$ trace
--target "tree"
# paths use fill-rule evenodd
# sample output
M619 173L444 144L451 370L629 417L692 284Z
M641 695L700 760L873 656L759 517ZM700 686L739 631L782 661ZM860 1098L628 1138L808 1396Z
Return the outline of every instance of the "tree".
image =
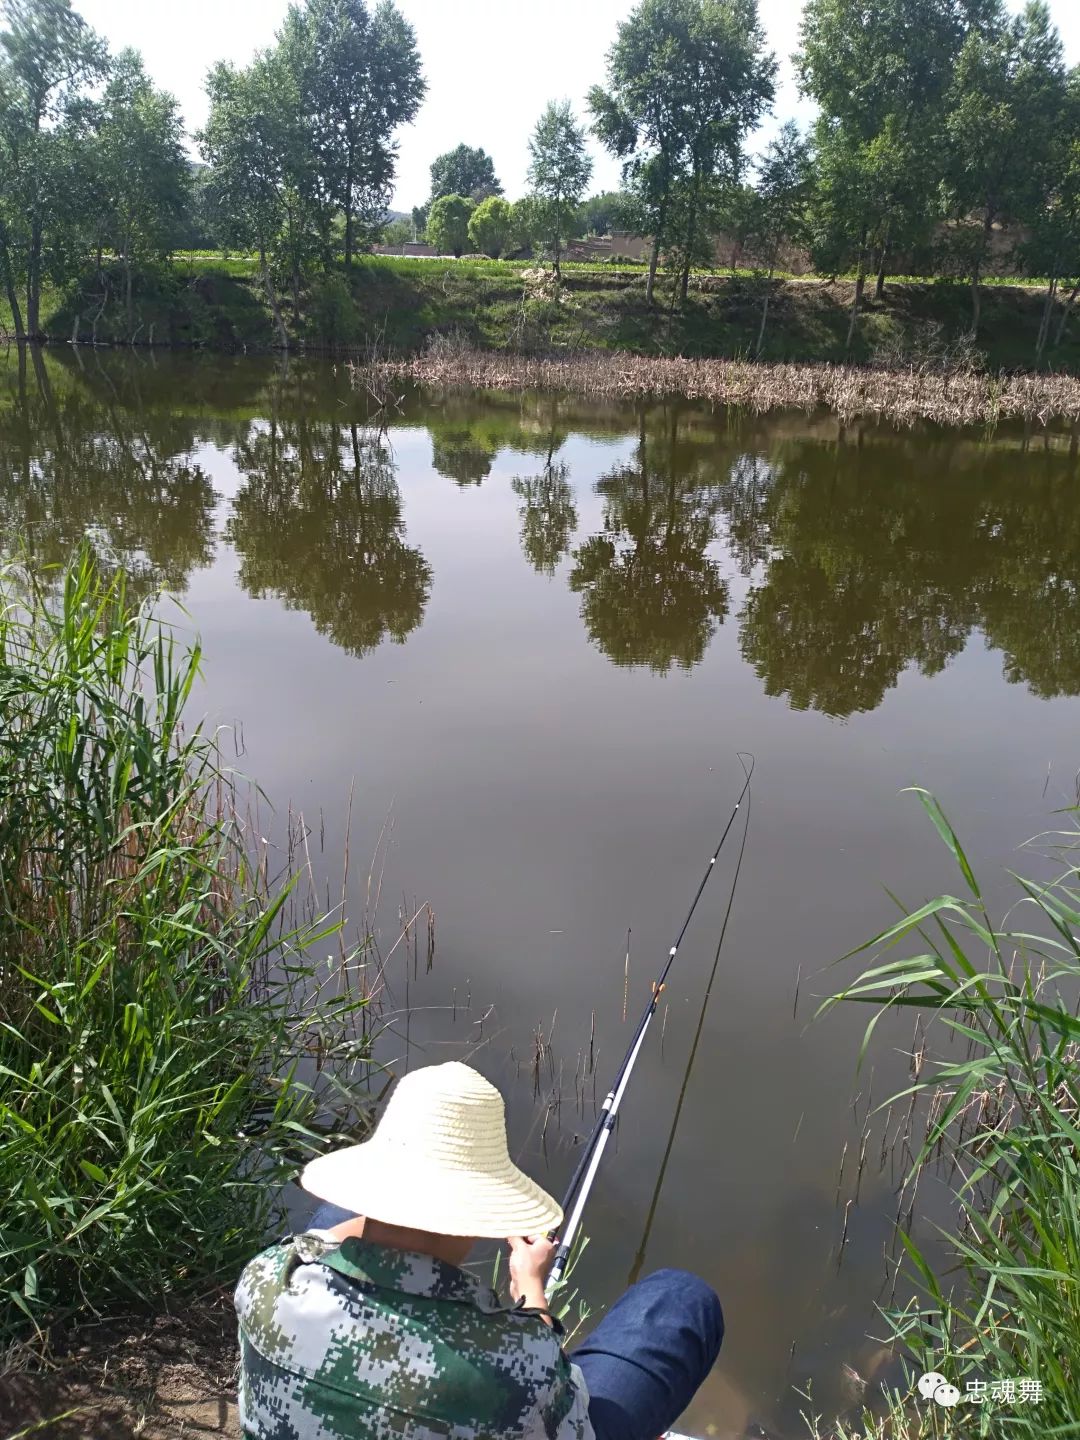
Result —
M748 240L766 266L767 272L761 319L754 355L760 357L764 341L773 279L782 247L787 243L803 243L807 235L806 208L812 187L809 148L793 122L787 122L757 162L757 187L752 193L751 211L748 220Z
M344 216L344 261L350 265L358 239L369 240L379 232L393 180L396 156L393 132L415 116L426 90L413 30L390 0L382 0L371 13L363 0L304 0L303 6L291 6L277 44L293 74L312 151L313 174L318 184L324 248L329 250L330 218L339 210Z
M451 253L458 259L469 244L469 224L475 208L468 198L456 194L443 196L432 203L428 217L427 230L428 243L441 253Z
M497 259L511 244L513 236L513 217L510 203L498 196L490 196L478 205L468 221L468 239L472 249L489 255Z
M573 220L575 232L584 235L609 236L615 231L626 227L629 210L626 197L619 190L588 197L579 206Z
M103 227L123 264L129 338L135 332L132 299L132 262L150 255L164 255L172 248L190 202L191 174L183 146L183 127L176 100L169 94L155 89L137 52L127 49L117 56L98 108L94 139L96 152L95 179L100 187L98 213Z
M815 140L835 178L825 199L831 223L840 225L832 238L857 266L855 315L861 302L864 270L868 262L876 266L878 297L883 293L890 253L927 238L936 215L949 90L965 36L984 25L1000 6L1000 0L877 0L869 13L863 0L807 0L801 24L801 48L795 62L801 87L822 109ZM849 212L836 204L839 194L859 197Z
M496 176L492 159L482 148L472 148L462 143L452 150L438 156L431 166L431 202L447 195L460 195L471 199L477 204L488 197L501 195L503 189Z
M972 293L972 334L978 331L981 313L980 280L990 254L995 227L1012 220L1030 222L1036 218L1048 191L1047 163L1067 105L1067 79L1060 40L1045 5L1032 0L1020 15L1010 19L998 12L990 25L970 30L955 66L949 97L946 167L950 246L955 262L969 276Z
M4 8L8 29L0 34L0 261L10 303L20 279L25 286L25 334L40 335L40 298L47 247L62 248L58 232L72 223L69 130L66 126L73 109L92 85L103 77L107 66L105 45L64 0L6 0ZM17 331L22 330L20 307L16 304L12 309Z
M623 160L624 186L637 197L639 212L653 239L647 295L651 302L660 248L678 249L681 297L686 298L690 269L699 250L705 213L717 205L716 185L728 185L738 179L743 141L773 98L775 61L765 48L755 0L643 0L620 28L608 58L608 88L594 87L589 96L595 131L606 147Z
M562 244L575 208L580 202L592 173L592 162L586 151L584 131L574 120L569 101L549 103L537 124L529 142L530 164L528 173L530 186L541 213L543 230L551 242L555 273L559 275Z
M291 272L297 289L300 264L314 249L310 212L305 196L307 143L300 121L299 100L291 72L277 51L261 53L244 71L220 61L210 72L206 86L210 104L208 120L198 139L203 157L213 168L209 185L223 220L222 241L258 251L259 272L282 347L289 344L273 273L272 260L283 262Z
M382 232L382 243L388 246L401 247L413 240L414 232L412 221L400 216L386 223Z

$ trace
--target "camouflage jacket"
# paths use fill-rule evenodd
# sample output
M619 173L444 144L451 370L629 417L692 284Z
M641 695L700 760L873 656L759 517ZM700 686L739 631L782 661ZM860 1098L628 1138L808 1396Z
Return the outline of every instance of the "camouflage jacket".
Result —
M350 1238L341 1244L313 1231L266 1250L246 1267L236 1293L241 1349L239 1404L242 1433L251 1440L481 1440L592 1440L587 1391L579 1369L567 1361L556 1334L536 1313L502 1306L493 1292L465 1272L428 1256L394 1250Z

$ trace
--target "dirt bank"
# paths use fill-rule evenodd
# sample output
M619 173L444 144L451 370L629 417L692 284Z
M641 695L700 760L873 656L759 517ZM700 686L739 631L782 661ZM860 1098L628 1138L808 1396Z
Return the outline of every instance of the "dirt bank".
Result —
M26 1436L39 1440L194 1440L194 1436L239 1438L235 1399L236 1353L235 1316L225 1291L182 1315L81 1327L69 1346L56 1349L45 1364L27 1357L9 1357L8 1369L0 1374L0 1440Z

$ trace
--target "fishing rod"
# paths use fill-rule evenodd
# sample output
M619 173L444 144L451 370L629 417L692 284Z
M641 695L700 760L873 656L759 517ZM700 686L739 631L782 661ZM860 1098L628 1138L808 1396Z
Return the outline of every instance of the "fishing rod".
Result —
M585 1208L633 1070L680 946L721 851L749 789L754 767L752 754L743 786L718 843L710 859L685 919L658 978L652 982L651 996L639 1021L612 1086L605 1098L593 1130L581 1154L564 1196L563 1209L566 1218L547 1285L549 1291L562 1279Z
M656 1181L641 1239L628 1278L628 1284L632 1285L639 1279L656 1215L683 1108L703 1031L705 1019L718 970L721 952L732 910L737 885L747 845L752 797L752 792L747 799L744 828L731 887L711 970L700 1010L696 1029L659 1172Z

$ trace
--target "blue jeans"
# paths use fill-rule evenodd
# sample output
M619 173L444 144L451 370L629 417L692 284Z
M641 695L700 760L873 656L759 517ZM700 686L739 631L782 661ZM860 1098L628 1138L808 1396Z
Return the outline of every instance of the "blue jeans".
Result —
M598 1440L657 1440L685 1410L717 1360L724 1333L724 1322L719 1298L707 1284L689 1272L665 1268L646 1277L624 1293L571 1356L583 1373L590 1394L589 1415ZM325 1204L312 1215L311 1228L329 1228L353 1216L350 1212Z

